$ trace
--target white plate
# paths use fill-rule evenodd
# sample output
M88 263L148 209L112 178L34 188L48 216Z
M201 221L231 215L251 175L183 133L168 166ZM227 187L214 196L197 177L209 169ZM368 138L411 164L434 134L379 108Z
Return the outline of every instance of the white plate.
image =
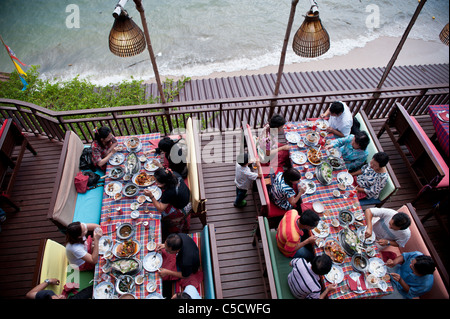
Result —
M360 279L361 273L357 272L353 272L349 274L349 277L356 282ZM353 290L354 293L361 294L365 292L367 290ZM368 285L366 281L365 281L366 289ZM363 279L365 280L365 278ZM349 286L350 288L350 285ZM357 286L358 288L358 285Z
M368 271L374 275L378 277L381 277L385 275L387 271L386 265L384 264L383 260L377 257L372 257L374 258L369 259L369 262Z
M121 192L122 188L122 184L120 182L116 181L112 182L111 182L105 185L104 189L105 193L109 196L113 196L117 193ZM110 185L114 185L112 187L112 190L110 190Z
M132 182L140 187L145 187L150 186L155 183L156 180L153 175L149 174L147 174L144 170L143 172L139 172L133 175L132 180ZM144 174L149 177L151 178L151 180L147 180L147 182L141 185L137 183L136 179L140 174Z
M124 242L117 242L114 246L112 250L113 255L119 258L127 258L135 256L140 251L141 247L141 245L139 241L134 239L132 240L137 244L137 248L135 252L132 254L128 256L120 256L117 254L117 250L120 243L121 244Z
M346 172L340 172L339 174L338 172L337 179L338 183L342 183L347 186L351 186L353 183L353 177L350 173Z
M321 220L317 226L317 227L312 230L313 234L316 236L320 238L326 238L329 234L329 225L323 221ZM321 232L316 232L318 231L315 229L317 229Z
M111 237L109 236L102 236L99 240L99 249L98 254L100 255L104 255L105 252L111 250L111 249L113 246L113 241Z
M325 275L325 277L330 283L334 283L338 284L343 281L344 277L345 277L343 269L340 266L333 264L331 269L330 272Z
M314 202L313 204L313 208L315 212L319 213L323 213L325 209L324 205L320 202Z
M114 284L111 284L113 283L107 281L103 281L97 285L96 286L93 292L93 298L96 299L113 299L114 291Z
M155 281L153 280L151 280L151 282L150 280L146 286L146 290L150 293L152 293L156 291L157 285Z
M341 151L340 153L339 149L335 148L331 148L327 150L326 149L326 154L329 156L334 156L332 157L340 158L341 156Z
M285 135L286 139L289 143L296 144L300 141L301 137L298 133L294 132L287 132Z
M156 171L159 167L153 164L153 159L150 159L146 161L144 165L144 169L150 172L152 172Z
M313 181L309 180L302 180L301 183L301 185L306 185L307 187L305 194L313 194L316 190L317 186L316 185Z
M162 192L160 188L156 186L152 186L147 188L149 190L153 193L153 195L155 198L155 200L159 200L162 194ZM152 201L149 196L146 196L146 198L149 202L153 202Z
M108 162L112 165L119 165L123 163L125 159L125 155L122 153L114 153L110 158Z
M149 252L143 259L143 268L149 272L154 272L158 270L162 265L163 261L162 256L160 253L153 252Z
M364 236L367 226L362 227L358 228L356 233L361 242L361 244L364 240ZM370 245L374 243L376 238L375 234L376 233L372 231L372 233L371 237L366 239L364 243Z
M291 158L294 163L300 165L306 163L307 159L306 155L302 152L296 151L291 154Z
M317 119L315 123L318 128L322 130L326 130L329 126L329 122L327 120L323 119Z

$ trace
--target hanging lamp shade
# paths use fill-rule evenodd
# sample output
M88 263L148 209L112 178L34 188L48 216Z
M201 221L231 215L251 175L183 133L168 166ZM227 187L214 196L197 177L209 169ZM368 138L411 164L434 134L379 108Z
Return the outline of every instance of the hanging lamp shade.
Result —
M439 36L440 40L445 44L448 46L449 46L449 23L447 23L447 24L442 30Z
M303 57L313 58L322 55L328 51L330 47L330 43L329 36L327 32L324 28L319 17L319 11L308 11L304 21L294 36L293 43L293 49L296 54Z
M116 55L122 57L128 57L133 56L139 54L144 51L146 44L145 37L143 31L139 27L127 14L122 11L122 14L116 18L112 28L109 35L109 47L111 52Z

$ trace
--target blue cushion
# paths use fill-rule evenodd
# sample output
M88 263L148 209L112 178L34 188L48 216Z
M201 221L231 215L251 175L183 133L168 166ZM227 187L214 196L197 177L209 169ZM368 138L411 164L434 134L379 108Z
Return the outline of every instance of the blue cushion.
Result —
M201 233L201 260L203 272L204 282L205 299L215 299L215 291L213 278L211 258L211 253L209 235L209 229L207 224L203 229Z
M78 194L74 213L73 222L78 221L85 223L92 223L99 224L100 220L102 204L103 192L103 186L98 186L97 188L89 190L83 194Z

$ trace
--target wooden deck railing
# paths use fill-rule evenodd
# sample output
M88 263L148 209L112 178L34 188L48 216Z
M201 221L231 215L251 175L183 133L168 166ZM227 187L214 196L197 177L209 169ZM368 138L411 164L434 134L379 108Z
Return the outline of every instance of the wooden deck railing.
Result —
M440 84L385 88L377 90L373 88L367 89L313 93L304 93L283 95L224 99L175 102L163 104L138 105L96 109L67 111L56 112L27 102L7 99L0 99L0 119L12 118L28 132L47 136L51 139L63 140L66 130L72 130L77 133L84 142L89 143L93 140L93 128L105 125L110 127L115 135L132 135L153 132L159 132L163 134L169 134L172 128L183 128L188 117L195 116L201 120L201 130L212 128L224 130L239 128L243 119L253 128L259 128L266 122L271 106L275 113L280 113L289 121L295 121L318 116L334 101L338 100L346 102L354 114L363 109L370 119L385 118L393 105L398 102L402 104L412 116L426 114L428 105L437 104L448 104L449 98L449 83ZM381 94L378 98L374 98L375 93ZM373 105L368 109L367 105Z

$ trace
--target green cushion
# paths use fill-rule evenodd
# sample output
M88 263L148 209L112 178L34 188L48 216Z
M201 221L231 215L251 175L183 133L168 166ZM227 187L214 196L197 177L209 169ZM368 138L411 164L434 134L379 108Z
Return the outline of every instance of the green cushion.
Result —
M359 122L360 124L360 130L365 132L369 134L369 137L371 140L367 148L368 153L367 162L370 162L374 154L375 154L380 151L378 150L373 142L366 125L361 116L358 112L355 117ZM389 195L395 191L395 187L393 182L391 176L389 175L386 185L380 193L379 198L380 201L382 201L388 197Z
M292 294L288 285L288 274L291 272L292 268L289 264L292 258L285 257L279 250L277 246L276 237L276 232L269 229L268 221L266 217L264 217L264 221L267 237L270 256L273 272L274 278L278 299L296 299Z

